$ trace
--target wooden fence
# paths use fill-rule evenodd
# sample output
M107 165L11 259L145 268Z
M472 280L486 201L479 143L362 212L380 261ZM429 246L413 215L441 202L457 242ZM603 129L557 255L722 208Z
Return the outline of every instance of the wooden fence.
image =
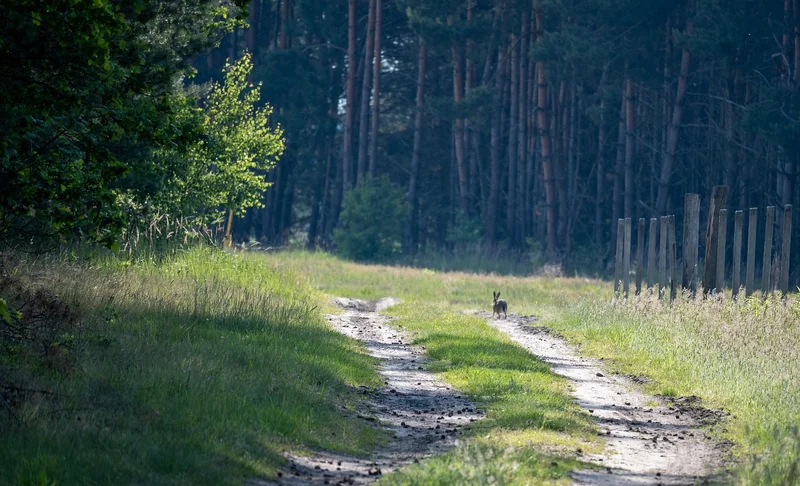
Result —
M635 295L641 294L644 284L648 292L657 292L658 297L674 300L679 287L695 294L700 280L698 261L700 221L700 199L698 194L687 194L685 200L682 239L682 259L678 261L674 215L651 218L648 225L645 218L639 219L636 231L636 255L632 257L632 222L630 218L618 220L616 250L614 290L616 296L628 297L630 290L632 264L635 276ZM724 289L727 265L728 223L727 197L728 187L716 185L712 193L705 242L705 256L703 264L702 287L704 293L720 292ZM766 207L763 237L762 274L759 289L765 294L775 290L787 294L790 273L792 224L792 205L783 207L781 244L773 253L773 241L776 221L775 206ZM746 250L744 290L748 297L756 291L756 249L758 241L758 208L750 208ZM744 211L738 210L734 215L731 287L733 298L738 295L741 287Z

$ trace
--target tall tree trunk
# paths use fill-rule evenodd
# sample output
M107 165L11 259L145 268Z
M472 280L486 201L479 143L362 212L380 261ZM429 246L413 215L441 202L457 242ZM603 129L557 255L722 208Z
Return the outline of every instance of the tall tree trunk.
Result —
M568 218L568 204L566 178L566 153L567 143L566 128L568 124L568 111L564 111L568 105L566 102L566 81L561 81L558 96L554 91L553 96L553 107L552 111L553 121L551 124L553 127L553 136L556 139L554 155L554 167L556 183L556 189L558 200L558 222L557 229L559 242L564 244L565 240Z
M363 181L367 171L368 157L367 149L368 143L370 103L372 82L371 78L373 57L375 21L376 0L369 0L369 9L365 42L366 43L364 59L360 106L360 114L358 148L356 183L359 184Z
M502 109L503 93L505 89L505 68L503 64L503 50L498 48L497 57L497 73L490 134L490 184L486 215L486 233L489 243L493 247L496 241L497 225L497 217L499 202L500 167L502 128Z
M317 237L314 243L315 248L320 243L324 244L327 237L325 233L328 219L330 216L330 190L332 186L332 170L333 149L334 141L333 137L329 136L326 145L326 166L321 198L320 205L320 215L318 225L316 232Z
M634 218L633 198L635 189L633 186L634 181L633 174L635 143L635 112L633 88L633 82L629 74L626 73L624 98L625 108L625 172L624 179L625 183L624 192L624 218Z
M323 196L322 197L324 185L317 182L314 192L312 203L312 208L309 222L308 235L306 246L307 250L312 250L316 248L318 236L318 227L321 213L320 209Z
M555 198L555 186L553 166L551 140L549 134L548 106L547 102L548 88L544 61L537 60L536 65L538 92L538 128L541 138L541 147L543 176L545 188L547 229L547 238L548 254L552 259L558 252L557 238ZM539 0L533 0L533 7L535 18L536 34L537 40L541 41L543 34L542 14L539 5Z
M527 141L527 152L525 202L523 216L525 221L524 228L524 237L533 236L536 221L535 200L536 191L534 189L537 171L537 145L538 135L536 129L536 80L535 63L528 59L528 90L526 95L528 111L526 118L528 136ZM535 41L533 33L535 29L532 16L530 17L531 25L529 37L529 53L533 48Z
M476 140L477 134L473 130L469 118L466 118L464 124L465 129L464 140L466 147L468 162L468 191L470 203L469 207L473 210L478 206L481 199L478 190L478 168L479 152L474 148L478 147ZM465 45L465 98L469 98L474 82L474 62L472 58L473 44L472 38L467 38ZM475 0L467 0L467 23L471 24L473 17L473 12Z
M324 246L329 243L332 231L338 217L338 210L341 199L341 192L342 186L340 178L341 164L335 164L334 152L336 145L336 127L338 123L338 107L340 90L337 81L337 72L332 63L329 63L328 68L329 81L328 110L328 127L326 178L322 208L322 218L320 222L321 242Z
M527 133L528 103L529 98L526 96L528 91L528 41L530 20L527 13L523 13L522 30L520 39L519 74L519 102L517 127L519 132L518 139L518 164L516 182L516 208L514 237L518 244L523 244L526 232L524 222L526 175L526 167L528 160L528 153L527 149L528 143Z
M375 0L374 55L373 92L373 104L371 120L369 160L369 173L370 177L374 177L376 173L377 147L380 117L380 84L382 68L382 34L383 12L382 0Z
M457 174L458 192L457 196L458 202L458 208L462 213L466 214L468 210L468 179L465 155L464 132L464 118L457 117L454 124L454 145ZM454 103L457 107L463 100L464 86L464 78L463 57L461 52L459 43L454 41L452 48L453 68L453 95ZM453 16L448 19L451 25L453 22Z
M517 38L515 34L510 34L510 41L511 58L510 99L510 109L509 128L508 149L507 153L508 159L507 208L506 216L507 230L507 235L512 244L516 244L515 234L516 212L516 201L517 157L517 152L519 97L519 64L520 58Z
M412 254L417 251L419 230L418 226L419 206L417 191L419 173L420 157L422 138L425 85L425 77L427 54L427 49L423 39L419 37L418 71L416 100L415 104L414 141L409 182L409 212L406 230L406 252Z
M578 189L579 169L580 164L579 139L581 129L580 120L581 105L578 96L576 77L574 70L573 71L571 82L570 109L569 143L568 152L568 194L569 208L566 239L565 265L570 266L572 253L574 228L579 208L579 200L577 192Z
M733 87L734 81L734 76L730 74L726 88L726 93L728 100L724 103L723 108L726 144L724 149L725 153L725 159L723 173L723 185L727 186L733 190L735 177L735 159L736 149L734 145L734 107L735 91Z
M356 0L348 0L348 47L345 120L342 149L342 173L343 177L342 182L342 198L352 186L352 175L353 153L352 148L353 134L355 89L357 64L356 63Z
M601 94L599 125L598 134L598 147L596 157L596 186L595 209L595 223L594 228L595 244L598 250L603 248L603 218L605 183L604 146L605 148L607 134L605 124L606 98Z
M288 28L290 5L291 0L281 0L280 31L280 49L287 49L289 45L288 36Z
M231 41L229 47L228 57L228 61L232 64L237 60L238 56L238 48L239 28L240 27L236 26L230 36Z
M683 112L683 103L687 87L691 57L691 53L686 45L682 51L678 84L674 101L671 120L668 130L665 150L663 154L654 216L664 215L667 205L669 186L674 164ZM687 17L685 31L686 35L691 35L693 28L692 12L687 12Z
M291 167L287 176L286 187L282 208L283 210L278 234L279 238L279 243L283 245L288 241L288 237L289 231L293 223L293 207L297 177L295 164Z
M794 64L793 81L796 88L800 87L800 0L793 0L794 31Z
M247 33L247 50L251 53L253 62L258 63L258 46L257 42L260 26L261 0L251 0L249 7L249 18L250 26Z
M623 193L624 181L624 158L625 136L625 101L623 97L619 111L617 146L613 178L612 206L611 243L608 250L613 252L615 243L617 239L617 222L622 216L624 197Z

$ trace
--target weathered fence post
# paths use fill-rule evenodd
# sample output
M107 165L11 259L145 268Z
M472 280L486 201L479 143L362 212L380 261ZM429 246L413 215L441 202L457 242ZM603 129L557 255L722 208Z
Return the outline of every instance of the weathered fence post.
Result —
M685 201L685 210L683 230L683 261L684 265L683 272L683 287L689 289L693 295L696 291L696 271L699 240L699 222L700 200L698 194L686 194Z
M725 280L726 256L727 222L728 209L720 209L718 216L718 230L716 260L716 264L715 287L718 293L723 293Z
M676 255L675 215L670 215L668 218L668 237L670 276L670 302L674 301L677 293L677 287L676 283L678 270Z
M746 271L746 297L752 295L755 289L755 267L756 251L757 225L758 208L750 208L749 213L748 239Z
M743 228L743 222L744 210L737 210L735 213L734 236L733 253L732 257L733 261L732 288L732 295L734 298L738 295L741 285L741 266L742 250Z
M771 277L772 249L774 232L775 214L775 206L770 206L766 208L766 222L763 255L762 286L762 291L765 298L771 289Z
M657 222L657 218L651 218L650 223L648 237L648 274L647 281L649 289L652 289L656 284L655 278L656 274L656 242Z
M644 269L644 251L646 220L640 217L637 232L637 241L636 264L636 285L635 294L638 295L641 293Z
M709 207L704 266L703 281L703 293L707 294L715 289L721 288L722 284L717 282L717 263L718 241L720 230L720 217L719 213L727 204L728 186L715 186L713 189Z
M665 291L668 282L667 275L667 257L668 251L667 247L668 235L668 219L665 215L660 218L660 226L661 230L660 234L659 263L659 298L666 296Z
M790 270L791 248L792 226L793 218L792 220L793 205L787 205L784 207L783 222L783 232L782 239L780 277L779 290L785 294L788 292L788 286Z
M624 222L624 233L623 272L623 293L625 298L627 298L629 294L630 282L631 248L632 233L631 218L626 218Z
M617 225L617 237L616 248L614 292L616 297L619 297L620 285L622 280L624 243L624 220L619 218Z

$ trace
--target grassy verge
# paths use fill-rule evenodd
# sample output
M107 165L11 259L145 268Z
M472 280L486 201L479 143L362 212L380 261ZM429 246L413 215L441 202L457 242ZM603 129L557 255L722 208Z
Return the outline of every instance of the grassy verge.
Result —
M263 260L199 250L180 255L162 264L125 267L114 263L102 265L51 259L13 264L12 275L26 286L49 289L68 305L78 321L73 329L62 335L62 367L36 357L23 343L1 342L0 364L5 402L13 404L13 412L0 410L0 484L239 484L253 475L272 476L281 461L280 450L317 447L364 454L384 439L344 409L352 409L359 399L353 386L380 384L372 361L356 343L329 329L316 306L323 302L306 281L264 264ZM23 390L12 393L9 383ZM52 395L30 391L47 389Z

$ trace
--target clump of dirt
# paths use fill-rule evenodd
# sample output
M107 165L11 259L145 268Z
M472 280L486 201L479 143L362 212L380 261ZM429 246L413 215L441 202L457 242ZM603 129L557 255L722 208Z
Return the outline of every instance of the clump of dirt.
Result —
M621 375L629 380L633 383L639 384L640 385L651 383L652 380L648 377L643 375L639 375L627 374L625 375Z
M703 426L712 426L724 423L731 414L723 409L715 409L707 408L701 405L702 399L696 396L670 397L658 395L656 397L671 410L681 415L686 415L691 417Z

